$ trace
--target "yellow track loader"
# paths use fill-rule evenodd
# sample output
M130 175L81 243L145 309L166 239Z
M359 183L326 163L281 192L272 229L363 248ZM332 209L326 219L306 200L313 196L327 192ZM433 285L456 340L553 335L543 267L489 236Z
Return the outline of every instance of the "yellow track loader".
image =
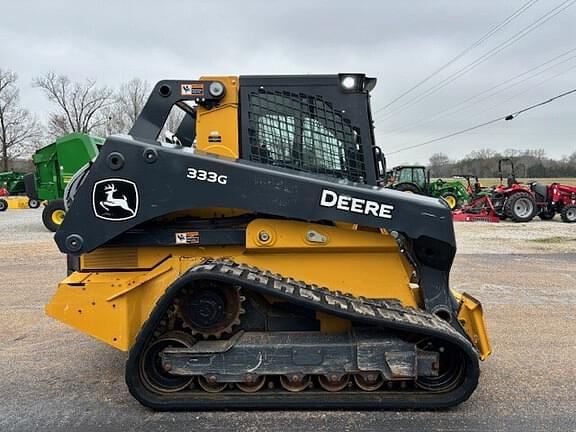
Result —
M343 408L358 409L446 408L465 401L477 387L480 361L491 353L480 303L469 295L450 290L448 281L456 249L451 212L441 200L380 188L386 174L385 160L374 139L369 99L376 80L359 73L336 75L205 77L195 80L170 80L158 82L129 134L108 137L96 159L73 177L64 195L68 215L54 237L60 250L68 256L68 274L46 308L48 314L120 350L128 351L125 380L132 395L141 403L156 410ZM182 120L175 131L165 131L171 110L183 110Z

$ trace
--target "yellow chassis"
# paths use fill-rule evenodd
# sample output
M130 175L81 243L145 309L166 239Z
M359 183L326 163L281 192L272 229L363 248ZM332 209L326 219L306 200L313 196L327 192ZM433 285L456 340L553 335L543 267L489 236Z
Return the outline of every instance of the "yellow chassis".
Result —
M244 263L285 276L359 296L374 298L397 298L404 306L421 307L420 289L417 284L411 283L413 269L400 252L394 239L385 232L364 231L353 225L327 226L302 222L258 219L249 223L246 232L246 244L242 246L189 246L130 248L116 247L102 248L81 257L81 270L73 273L59 284L58 290L46 308L47 314L121 350L128 350L160 297L173 282L190 268L209 258L226 257L238 263ZM469 295L454 293L460 304L458 316L478 350L481 359L485 359L491 351L480 304ZM317 313L323 331L340 331L350 326L347 321ZM312 231L320 236L311 241L308 234ZM268 234L266 241L260 240L262 230Z

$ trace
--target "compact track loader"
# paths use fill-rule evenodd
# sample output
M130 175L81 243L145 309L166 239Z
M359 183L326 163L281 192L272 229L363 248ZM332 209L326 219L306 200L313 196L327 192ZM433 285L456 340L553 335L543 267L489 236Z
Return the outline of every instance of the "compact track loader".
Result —
M46 308L49 315L128 353L125 380L132 395L143 404L157 410L328 408L367 409L392 408L445 408L466 400L478 385L479 361L491 353L480 303L472 297L449 289L449 274L456 250L451 211L441 200L380 188L386 172L384 158L374 141L369 95L377 80L360 75L207 77L194 81L159 81L128 136L109 136L93 163L75 175L66 189L67 216L55 236L59 249L68 256L69 273ZM168 144L158 141L172 108L184 110L184 118Z

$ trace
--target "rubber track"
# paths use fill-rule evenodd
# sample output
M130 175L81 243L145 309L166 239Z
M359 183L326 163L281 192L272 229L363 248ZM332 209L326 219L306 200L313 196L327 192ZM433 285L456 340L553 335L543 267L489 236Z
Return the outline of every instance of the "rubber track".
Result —
M170 411L174 410L273 409L438 409L456 405L468 399L477 386L479 374L478 355L472 344L445 321L425 311L403 307L399 302L356 297L288 278L244 264L239 264L229 260L210 260L192 268L173 283L159 300L153 312L143 326L130 352L126 367L126 382L131 393L142 404L155 410ZM195 280L211 280L236 285L244 289L280 298L309 309L318 310L356 322L441 340L460 350L465 366L461 385L449 391L436 393L423 390L385 390L372 392L354 391L345 391L331 393L321 390L308 390L297 393L274 390L262 390L253 394L247 394L238 390L213 393L186 391L170 394L158 394L147 389L140 379L138 364L139 356L152 337L154 330L182 287Z

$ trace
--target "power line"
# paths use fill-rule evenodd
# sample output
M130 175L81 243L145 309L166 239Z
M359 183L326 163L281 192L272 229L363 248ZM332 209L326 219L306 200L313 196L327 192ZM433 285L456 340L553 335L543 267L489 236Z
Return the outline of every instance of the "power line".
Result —
M573 89L556 96L544 101L523 109L516 112L505 117L505 120L511 120L528 111L536 108L550 103L558 99L574 93L576 93L576 89Z
M434 120L444 117L457 109L461 109L467 106L471 106L490 98L499 95L507 90L534 78L539 75L543 74L549 70L576 58L576 54L561 61L554 63L557 60L567 55L576 51L575 47L557 56L508 79L502 82L465 99L438 112L432 116L408 124L377 135L382 136L392 135L412 129L416 126L423 124L429 123ZM523 79L489 94L483 98L476 100L484 95L524 76L527 76ZM552 64L552 65L535 73L531 73L543 67Z
M413 145L402 148L391 152L387 152L387 155L396 154L408 150L420 147L456 136L466 133L473 130L478 129L503 120L509 121L528 111L550 103L556 100L574 93L576 93L576 89L572 89L542 102L533 105L510 114L485 122L481 124L448 134L444 136L432 139Z
M469 117L465 120L466 122L476 118L485 113L493 110L498 107L502 106L513 99L534 89L548 82L557 77L565 74L575 69L576 69L576 64L571 66L571 67L544 79L539 81L530 87L526 88L519 92L517 92L503 101L502 101L487 108L478 113L473 116Z
M564 0L564 1L518 32L511 37L477 58L467 65L453 73L431 87L423 93L410 99L403 104L384 115L381 119L387 118L397 114L412 106L416 103L435 93L486 61L523 38L574 4L576 0Z
M530 0L522 6L500 23L493 27L479 39L458 54L439 68L410 88L402 93L394 99L384 106L376 110L374 114L384 110L415 90L435 76L453 64L469 52L481 44L524 12L540 0Z

